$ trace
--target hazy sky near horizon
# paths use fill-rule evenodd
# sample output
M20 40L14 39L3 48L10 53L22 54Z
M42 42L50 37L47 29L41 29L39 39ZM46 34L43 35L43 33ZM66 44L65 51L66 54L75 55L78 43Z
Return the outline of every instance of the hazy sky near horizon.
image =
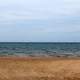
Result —
M0 41L20 41L20 42L24 41L35 42L33 41L46 42L55 42L53 41L59 42L57 41L64 42L62 41L66 42L73 41L75 42L80 41L80 0L0 0Z

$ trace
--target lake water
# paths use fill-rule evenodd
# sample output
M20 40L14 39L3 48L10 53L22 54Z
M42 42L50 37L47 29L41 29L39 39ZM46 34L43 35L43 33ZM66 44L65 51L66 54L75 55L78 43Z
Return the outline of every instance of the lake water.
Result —
M37 42L33 43L22 42L24 43L20 42L0 42L0 55L2 56L6 56L10 55L13 56L11 55L18 56L80 56L80 43L46 43L48 42L43 43L39 42L41 43Z

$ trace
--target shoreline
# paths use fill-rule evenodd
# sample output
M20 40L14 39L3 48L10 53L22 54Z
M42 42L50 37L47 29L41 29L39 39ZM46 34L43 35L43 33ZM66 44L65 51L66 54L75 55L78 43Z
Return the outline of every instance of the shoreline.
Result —
M26 56L0 56L0 61L1 59L8 60L76 60L80 59L80 57L46 57L42 56L44 57L40 56L36 57Z

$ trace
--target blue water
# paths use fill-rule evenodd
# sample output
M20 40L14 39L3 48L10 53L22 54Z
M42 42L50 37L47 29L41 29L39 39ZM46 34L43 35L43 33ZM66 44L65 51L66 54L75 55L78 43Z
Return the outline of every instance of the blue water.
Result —
M24 42L24 43L10 42L0 42L0 55L2 56L6 56L10 55L13 56L11 55L18 56L58 56L62 55L65 56L63 55L67 56L71 56L75 55L76 56L80 56L80 43L28 43Z

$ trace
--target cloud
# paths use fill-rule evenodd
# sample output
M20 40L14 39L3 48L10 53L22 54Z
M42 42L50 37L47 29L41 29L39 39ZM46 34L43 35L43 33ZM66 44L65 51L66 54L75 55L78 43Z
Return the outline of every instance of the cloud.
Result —
M34 0L26 1L28 0L16 0L18 1L14 0L10 1L11 0L2 0L4 1L0 1L1 6L0 7L0 11L1 13L0 14L5 17L6 16L12 18L13 21L14 17L16 19L44 19L48 18L49 14L49 13L48 9L49 11L48 6L48 2L47 1L49 0L46 0L46 4L45 1L39 0L38 1L36 0L32 1Z

